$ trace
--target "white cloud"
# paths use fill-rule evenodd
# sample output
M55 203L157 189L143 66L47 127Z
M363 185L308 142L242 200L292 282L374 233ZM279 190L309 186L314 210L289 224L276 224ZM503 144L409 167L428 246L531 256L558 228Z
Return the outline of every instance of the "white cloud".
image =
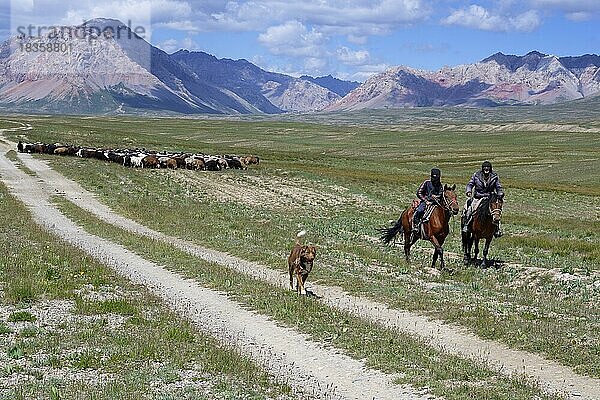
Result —
M321 47L325 41L322 33L313 28L309 30L301 23L297 21L289 21L284 24L270 27L263 33L259 35L258 41L268 49L272 53L278 55L285 55L295 57L318 57L324 54L324 49Z
M578 21L585 21L590 20L594 18L595 14L590 12L585 12L581 11L583 12L575 12L567 13L566 16L569 20L580 22Z
M530 10L508 19L509 25L513 27L516 31L523 32L530 32L536 29L540 24L540 18L537 12L533 10Z
M350 34L347 36L347 40L352 43L362 45L366 44L368 40L368 37L365 35L358 35Z
M484 7L477 5L472 5L467 8L456 10L441 22L447 25L456 25L476 29L491 31L503 31L510 32L514 31L527 32L535 30L540 24L540 18L536 10L532 10L513 16L507 15L493 14Z
M374 75L382 72L390 68L390 65L383 63L378 64L371 64L363 65L357 68L355 72L348 75L346 79L354 80L362 82L366 81L367 79Z
M172 53L177 51L181 49L185 49L193 51L201 50L197 43L190 37L186 37L181 40L169 39L164 41L156 44L157 47L168 53Z
M164 41L157 44L157 47L168 53L172 53L180 49L178 40L173 39L169 39Z
M364 65L370 62L370 55L368 51L364 50L354 51L344 46L337 49L336 54L336 58L343 63L349 65Z
M328 65L327 60L322 58L309 57L304 60L304 72L313 75L322 75Z
M194 26L197 31L244 31L263 30L270 26L281 24L291 20L298 20L307 25L317 27L320 31L334 34L359 36L388 33L398 26L412 24L425 19L431 14L432 10L425 0L305 0L301 2L292 2L281 0L242 0L238 1L208 2L199 1L191 2L193 11L185 20L179 21L183 27ZM172 28L178 28L173 24Z

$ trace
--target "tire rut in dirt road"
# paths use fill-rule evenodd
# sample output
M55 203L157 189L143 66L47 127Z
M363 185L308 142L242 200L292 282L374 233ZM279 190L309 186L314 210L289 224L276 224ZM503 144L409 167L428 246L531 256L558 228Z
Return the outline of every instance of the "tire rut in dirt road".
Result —
M377 323L381 326L417 336L436 348L492 366L505 375L517 375L524 374L539 382L543 389L551 393L565 393L574 399L600 399L600 380L579 375L567 367L532 353L512 349L501 343L482 339L461 327L448 324L406 311L391 309L385 304L349 294L340 288L314 284L310 285L327 305ZM165 242L206 261L219 264L280 287L287 288L289 284L289 276L276 270L218 251L202 247L181 239L164 234L117 214L77 183L52 170L45 162L38 160L27 154L18 155L26 166L36 172L41 179L55 192L61 194L78 206L106 222L134 233Z
M50 203L50 197L53 193L40 185L38 178L32 177L21 171L5 157L6 146L0 144L0 176L12 194L27 206L36 221L46 229L67 242L84 251L136 283L143 284L160 297L183 317L191 320L199 328L254 360L283 382L287 383L299 393L318 399L432 399L433 397L406 385L396 385L391 382L394 377L365 367L363 363L313 342L292 329L280 327L265 316L246 310L223 294L200 286L195 281L186 279L136 255L119 245L88 233L66 217Z

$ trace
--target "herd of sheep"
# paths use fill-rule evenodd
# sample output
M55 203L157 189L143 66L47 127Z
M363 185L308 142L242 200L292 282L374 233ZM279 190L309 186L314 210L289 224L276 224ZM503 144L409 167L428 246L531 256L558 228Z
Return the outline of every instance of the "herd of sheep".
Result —
M259 164L259 157L253 156L236 156L230 155L216 156L199 153L195 154L151 151L144 149L103 149L56 144L30 143L19 142L17 146L18 151L24 153L33 153L76 156L84 158L93 158L105 161L115 162L128 167L151 168L168 168L173 169L182 168L196 170L218 171L226 168L245 169L251 164Z

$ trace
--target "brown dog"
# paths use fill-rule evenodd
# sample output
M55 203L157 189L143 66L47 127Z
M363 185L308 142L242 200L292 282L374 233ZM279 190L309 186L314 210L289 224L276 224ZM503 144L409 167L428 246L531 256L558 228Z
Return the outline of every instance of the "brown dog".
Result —
M297 282L296 291L303 295L306 295L306 290L304 286L309 273L311 272L313 266L313 262L316 255L316 250L315 246L309 245L301 245L301 238L305 235L306 231L302 231L297 234L296 244L293 247L289 257L288 258L288 262L290 278L290 286L292 290L294 289L293 280L294 275L296 275Z

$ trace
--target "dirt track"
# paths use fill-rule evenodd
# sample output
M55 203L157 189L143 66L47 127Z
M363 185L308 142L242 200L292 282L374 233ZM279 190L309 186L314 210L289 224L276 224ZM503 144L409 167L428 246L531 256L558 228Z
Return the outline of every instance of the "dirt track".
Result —
M574 398L582 398L595 399L600 398L600 380L579 376L568 368L534 354L513 350L499 343L482 340L461 328L449 325L407 312L389 309L386 305L347 294L341 289L312 284L312 289L320 295L325 303L376 322L381 325L419 336L435 346L466 357L487 362L507 374L524 373L537 380L547 390L553 392L566 392ZM38 191L44 193L44 197L27 202L27 196L32 196L31 192L21 193L22 199L33 210L42 207L38 203L44 203L44 209L52 208L53 215L57 213L46 201L49 194L60 193L79 206L91 212L103 220L132 232L171 243L183 250L208 261L221 264L279 286L287 287L287 278L284 274L266 267L237 258L224 253L208 249L162 234L116 214L76 183L67 179L49 168L47 164L21 153L20 158L27 167L36 172L43 182L39 182L34 178L26 177L37 185L43 184L46 189ZM15 167L2 156L1 172L5 181L9 170ZM69 230L65 231L64 236L58 226L45 225L56 232L68 241ZM20 185L13 183L12 190L18 195ZM76 235L82 234L95 240L111 243L81 232ZM61 215L61 224L73 224ZM140 263L149 263L135 255ZM321 358L315 358L318 362L322 367ZM118 267L126 272L127 266ZM3 145L2 155L7 147ZM264 322L255 321L259 326ZM180 311L185 311L186 307L181 307Z
M184 317L190 319L199 328L229 346L234 347L263 366L271 373L294 388L301 395L319 399L432 399L433 397L411 387L391 383L393 377L365 367L363 363L313 342L292 329L280 327L266 317L244 309L223 294L203 287L142 258L119 245L88 233L68 219L50 203L49 199L54 193L41 185L39 180L20 171L4 154L10 149L5 144L0 144L0 177L14 196L24 203L38 223L67 242L79 248L134 282L143 284L162 298Z

